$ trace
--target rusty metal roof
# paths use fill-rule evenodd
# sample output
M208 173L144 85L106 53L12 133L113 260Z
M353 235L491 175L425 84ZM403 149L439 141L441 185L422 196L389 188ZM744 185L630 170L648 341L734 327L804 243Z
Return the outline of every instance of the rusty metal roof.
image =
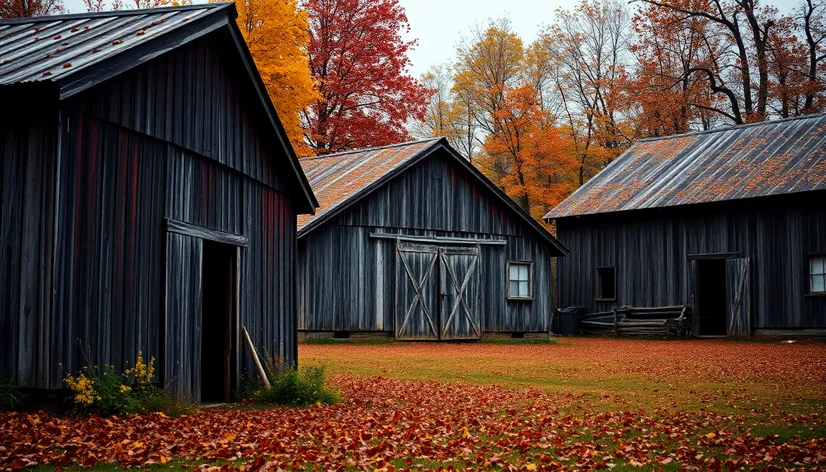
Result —
M581 215L666 207L752 198L826 189L826 114L764 122L723 129L639 141L544 217L550 219Z
M116 56L157 39L167 39L186 26L200 22L198 30L203 30L205 26L201 20L209 16L211 20L220 20L221 15L212 15L229 7L232 3L218 3L139 10L125 10L97 13L61 15L0 20L0 85L49 81L64 82ZM160 40L153 49L152 57L170 49L169 44L162 48Z
M273 129L273 137L281 146L303 194L303 200L298 212L314 213L317 202L299 164L257 69L235 21L237 14L234 3L227 2L136 10L128 10L9 19L0 21L0 91L7 87L20 87L24 84L52 83L58 87L60 101L196 39L223 28L229 35L229 50L236 49L241 62L241 69L251 78L250 90L258 98Z
M449 145L445 138L432 138L422 140L381 147L300 159L301 165L319 202L319 207L315 215L298 215L298 236L302 237L351 205L360 200L402 172L439 150L445 150L445 155L452 158L463 167L507 207L562 254L568 254L568 250L542 226L533 219L511 199Z
M300 159L299 161L319 202L319 208L314 216L304 215L298 216L298 228L300 232L311 222L324 219L327 214L334 212L343 204L375 184L390 172L403 166L409 161L438 142L438 138L434 138L388 146Z

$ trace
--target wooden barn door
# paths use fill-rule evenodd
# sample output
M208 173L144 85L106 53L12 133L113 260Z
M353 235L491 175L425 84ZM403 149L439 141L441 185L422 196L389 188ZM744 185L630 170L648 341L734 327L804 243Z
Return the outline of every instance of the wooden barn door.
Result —
M399 340L435 340L439 339L438 330L438 270L436 266L439 255L437 246L399 242L397 246L396 269L396 295L395 338Z
M441 298L439 323L440 327L440 339L451 340L479 339L481 335L481 324L478 304L480 287L479 252L479 247L443 247L439 249Z
M727 308L726 318L728 322L727 335L751 336L751 315L750 258L734 258L726 260L726 280Z
M203 239L167 232L166 263L166 295L161 352L163 357L161 361L163 385L169 389L169 393L180 398L190 398L197 402L200 401L200 371L202 316L202 265Z

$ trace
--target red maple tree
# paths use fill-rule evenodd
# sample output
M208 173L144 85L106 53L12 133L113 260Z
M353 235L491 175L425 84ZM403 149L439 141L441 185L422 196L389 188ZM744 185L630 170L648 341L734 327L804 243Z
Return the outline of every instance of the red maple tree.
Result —
M416 41L405 41L401 34L408 29L407 16L397 0L308 0L303 5L308 14L310 35L309 50L311 72L317 81L322 98L303 112L306 140L316 153L323 154L350 149L384 145L409 140L409 135L405 125L410 119L422 119L430 91L407 73L409 62L407 53Z

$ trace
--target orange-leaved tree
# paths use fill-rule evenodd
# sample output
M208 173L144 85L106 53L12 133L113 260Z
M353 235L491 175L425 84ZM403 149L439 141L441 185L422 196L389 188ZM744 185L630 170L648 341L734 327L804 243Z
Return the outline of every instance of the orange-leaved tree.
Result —
M553 116L541 108L538 92L530 83L506 89L496 111L492 112L493 132L487 135L484 145L485 154L480 159L480 165L485 173L503 188L505 192L536 219L540 219L545 213L563 200L574 188L576 170L579 164L576 158L566 149L567 145L554 121Z
M308 39L308 25L307 14L299 6L297 0L241 0L236 2L238 13L237 22L291 143L299 155L310 155L313 151L305 144L300 115L301 110L320 99L309 70L307 49Z

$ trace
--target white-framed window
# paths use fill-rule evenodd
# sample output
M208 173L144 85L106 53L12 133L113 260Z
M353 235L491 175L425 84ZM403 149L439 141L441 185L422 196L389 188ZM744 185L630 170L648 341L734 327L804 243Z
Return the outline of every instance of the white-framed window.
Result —
M809 293L826 293L826 255L813 255L809 257Z
M532 262L522 261L513 261L508 263L508 299L524 299L528 300L532 298Z

